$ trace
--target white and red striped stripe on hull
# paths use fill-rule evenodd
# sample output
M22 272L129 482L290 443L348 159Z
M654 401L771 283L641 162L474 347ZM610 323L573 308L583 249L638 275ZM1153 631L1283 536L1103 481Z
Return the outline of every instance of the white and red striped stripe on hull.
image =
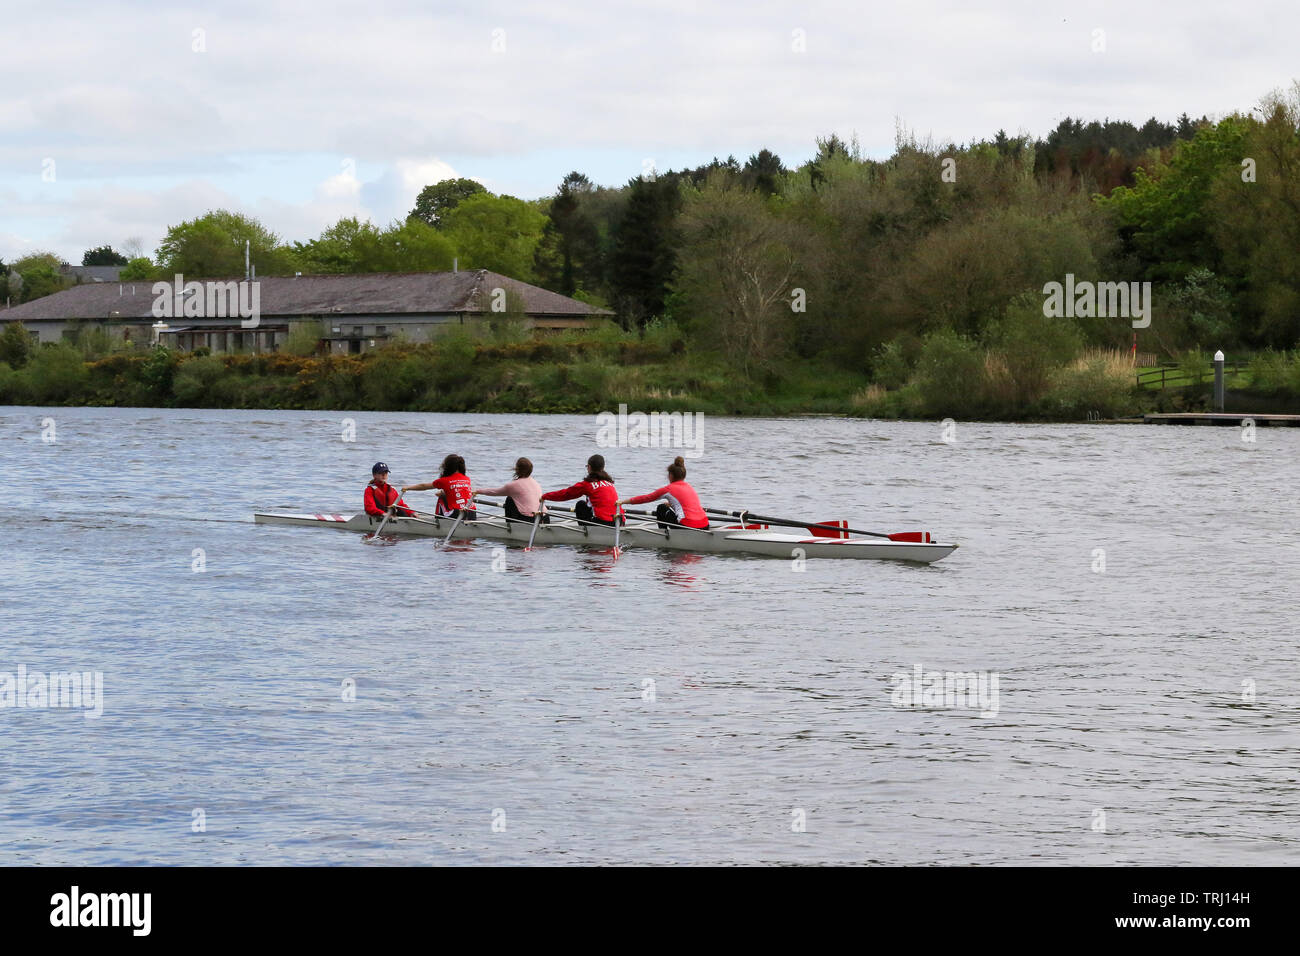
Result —
M846 558L897 560L930 563L950 555L958 545L933 542L894 541L881 538L813 536L768 530L765 526L756 530L742 530L737 526L718 524L708 529L670 528L662 531L654 520L629 519L620 532L620 548L644 547L706 553L738 553L783 558ZM610 527L583 524L552 512L550 523L538 525L535 545L561 544L607 548L614 545L614 530ZM256 513L253 520L261 524L325 527L356 532L374 532L382 519L361 513L348 518L338 514L304 514ZM533 523L491 516L460 522L452 536L458 539L482 538L527 544ZM454 517L424 518L391 517L383 531L387 534L445 537L452 529Z

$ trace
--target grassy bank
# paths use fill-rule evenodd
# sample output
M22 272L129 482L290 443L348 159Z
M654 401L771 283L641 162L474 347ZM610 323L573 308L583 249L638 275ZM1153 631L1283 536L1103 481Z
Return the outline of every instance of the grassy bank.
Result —
M395 345L357 356L231 355L181 354L162 349L88 357L74 345L47 346L33 352L19 369L0 362L0 404L11 404L511 412L534 413L598 412L624 403L645 409L695 411L721 415L854 414L851 397L868 384L868 376L816 365L801 365L785 371L752 377L740 376L721 356L689 353L681 336L670 330L651 330L642 335L612 329L595 335L507 340L498 335L451 334L433 344Z
M770 370L744 374L721 353L689 349L683 335L671 326L653 326L643 333L609 330L533 339L523 332L458 331L430 344L392 346L356 356L179 353L163 349L104 353L102 338L33 349L16 364L0 360L0 404L387 410L520 413L592 413L625 404L639 410L694 411L720 415L828 414L875 418L1040 421L1073 421L1208 407L1209 385L1161 392L1134 387L1135 368L1126 352L1077 348L1043 339L987 346L946 331L883 349L870 370L851 371L828 359L786 363ZM1282 406L1300 399L1300 353L1260 353L1251 365L1251 380L1233 383L1239 391Z

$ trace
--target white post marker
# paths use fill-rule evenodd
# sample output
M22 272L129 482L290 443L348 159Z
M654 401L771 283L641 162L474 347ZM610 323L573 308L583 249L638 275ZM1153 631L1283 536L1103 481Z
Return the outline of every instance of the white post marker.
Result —
M1222 413L1225 409L1224 364L1225 357L1223 351L1217 350L1214 356L1214 401L1215 411Z

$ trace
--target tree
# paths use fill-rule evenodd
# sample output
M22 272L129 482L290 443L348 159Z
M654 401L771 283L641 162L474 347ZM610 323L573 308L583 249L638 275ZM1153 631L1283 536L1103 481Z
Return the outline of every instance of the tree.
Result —
M1126 250L1135 256L1143 268L1144 277L1153 281L1180 280L1197 267L1221 273L1220 249L1213 236L1214 219L1211 201L1215 186L1227 170L1239 165L1250 120L1236 115L1199 129L1191 140L1179 141L1169 163L1137 169L1135 186L1118 188L1099 202L1118 214Z
M1288 91L1276 91L1265 98L1258 111L1263 121L1252 121L1238 152L1223 158L1223 167L1207 215L1229 271L1237 277L1246 333L1254 343L1289 349L1300 345L1300 261L1295 254L1300 245L1300 114L1300 81ZM1248 175L1243 159L1250 159L1253 175Z
M811 185L816 189L828 176L828 167L838 163L851 161L856 158L851 151L850 146L840 139L837 134L832 133L829 138L816 138L817 154L807 165Z
M743 179L748 187L757 190L765 196L771 196L780 190L781 183L786 171L779 157L767 149L762 149L759 153L752 155L746 163L742 171Z
M638 178L631 181L626 207L614 230L614 247L611 259L611 276L616 308L625 322L640 326L663 312L677 258L678 239L675 220L681 201L677 175L668 173L653 179Z
M251 262L256 272L265 275L286 275L295 272L296 261L291 249L281 244L279 237L253 218L224 210L216 210L169 228L158 250L159 264L165 275L178 273L196 278L213 277L235 277L244 275L245 243L250 243Z
M374 238L367 232L363 234L364 239L359 243L361 252L359 271L374 272L432 272L451 271L456 246L449 237L419 220L409 219L403 222L394 222Z
M745 372L772 370L786 351L795 319L790 297L795 258L790 224L769 211L760 195L719 177L711 177L702 189L687 189L681 219L683 250L682 263L676 286L687 314Z
M159 275L159 271L154 265L152 261L145 256L131 258L123 268L119 276L121 280L149 281L154 279Z
M471 197L489 192L481 184L473 180L464 178L455 178L441 181L423 188L417 198L415 205L408 218L417 219L432 227L441 227L444 217L461 202Z
M69 284L60 271L61 261L58 257L50 253L37 252L28 254L11 264L10 270L18 276L17 299L23 303L60 291Z
M357 217L343 217L322 232L318 238L304 243L295 243L295 254L304 271L314 274L344 274L377 271L381 241L379 229L370 221L361 222Z
M6 322L0 332L0 362L4 362L14 369L23 367L27 362L31 354L33 347L31 336L25 329L21 322Z
M596 224L584 207L584 199L594 191L590 179L575 170L565 177L550 205L548 216L535 256L535 272L543 286L570 297L581 288L589 288L598 276L599 238Z
M534 258L546 221L546 216L532 204L510 196L497 196L484 191L461 201L443 217L441 232L453 245L467 267L492 270L526 282L532 282ZM419 220L407 220L422 225Z
M83 254L82 266L124 266L128 264L128 259L114 250L108 244L87 251Z
M316 274L346 274L388 272L422 272L445 271L451 268L455 250L448 237L417 219L395 222L382 231L370 221L361 221L354 217L344 217L322 232L318 238L305 243L295 243L295 256L304 270Z

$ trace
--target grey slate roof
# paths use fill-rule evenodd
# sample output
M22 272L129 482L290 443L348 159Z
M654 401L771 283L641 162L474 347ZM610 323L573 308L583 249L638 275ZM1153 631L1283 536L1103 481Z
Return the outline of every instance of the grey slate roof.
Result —
M587 317L610 316L611 312L487 270L474 270L451 273L393 273L259 277L261 316L438 314L489 311L494 287L521 295L527 315ZM124 280L120 282L84 283L0 312L0 321L152 319L153 282ZM228 279L198 281L238 281Z

